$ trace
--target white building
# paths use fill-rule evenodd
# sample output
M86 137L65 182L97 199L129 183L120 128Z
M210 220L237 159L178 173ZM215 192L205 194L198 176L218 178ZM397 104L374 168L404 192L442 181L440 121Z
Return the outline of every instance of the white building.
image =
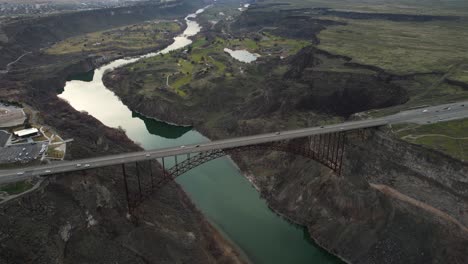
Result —
M37 128L31 128L27 129L16 131L14 133L15 136L23 138L34 136L38 135L39 131Z

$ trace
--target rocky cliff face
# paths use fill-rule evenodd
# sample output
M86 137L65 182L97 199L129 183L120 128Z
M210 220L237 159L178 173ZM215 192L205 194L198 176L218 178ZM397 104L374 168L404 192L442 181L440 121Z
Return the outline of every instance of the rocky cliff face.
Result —
M339 62L340 57L329 54L310 46L305 48L288 60L290 68L283 78L288 79L292 79L307 86L305 93L300 97L301 99L298 103L298 108L302 110L311 110L329 113L346 117L354 113L364 111L371 109L382 108L405 103L409 99L405 89L392 83L389 75L381 72L368 70L340 71L336 71L328 69L322 69L321 65L325 64L323 60L338 60ZM348 58L342 56L342 60L347 61Z
M110 168L82 173L71 173L64 177L58 177L46 183L38 191L2 206L0 216L0 261L5 264L16 263L142 263L236 263L234 255L223 247L219 235L215 233L176 185L167 186L157 196L140 206L138 214L138 222L133 222L126 218L126 205L119 169Z
M466 190L468 164L408 143L402 142L382 131L376 131L368 134L365 139L350 134L346 147L345 164L342 176L338 176L312 161L281 154L273 154L237 159L245 170L253 174L258 186L272 207L292 220L307 226L312 237L321 245L352 263L466 263L468 254L468 218L466 213L468 209ZM259 171L259 166L274 167L279 171L271 175L257 175L253 172Z

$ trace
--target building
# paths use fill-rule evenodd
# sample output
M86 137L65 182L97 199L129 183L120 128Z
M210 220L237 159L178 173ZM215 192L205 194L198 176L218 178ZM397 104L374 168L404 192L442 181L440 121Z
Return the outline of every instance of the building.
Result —
M30 129L26 129L17 131L14 132L14 135L21 138L25 138L35 136L39 134L39 130L36 128L28 128Z

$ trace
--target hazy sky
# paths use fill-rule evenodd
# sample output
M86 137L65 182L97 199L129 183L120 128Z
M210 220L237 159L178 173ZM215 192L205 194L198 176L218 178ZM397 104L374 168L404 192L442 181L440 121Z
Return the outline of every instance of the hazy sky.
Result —
M58 3L73 3L92 2L113 2L124 1L122 0L0 0L0 3L6 3L4 2L13 3L49 3L53 2Z

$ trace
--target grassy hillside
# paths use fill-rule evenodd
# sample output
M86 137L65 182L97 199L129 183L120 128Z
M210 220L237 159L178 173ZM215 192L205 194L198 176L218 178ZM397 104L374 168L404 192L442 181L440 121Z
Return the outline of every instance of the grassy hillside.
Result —
M157 42L165 41L171 38L172 34L182 31L182 25L172 21L157 21L145 22L147 23L126 26L110 30L95 32L79 36L66 39L57 43L50 48L46 50L47 53L56 55L69 53L84 52L104 52L111 49L138 50L151 48L159 44Z
M281 8L294 8L303 7L308 8L323 7L343 10L367 12L386 13L415 14L438 15L468 15L468 2L464 0L290 0L286 1L282 0L267 0L261 3L272 4L283 4L287 3L290 5L282 5Z
M397 136L409 142L422 145L432 149L440 151L459 159L468 161L468 119L461 120L417 126L415 125L403 125L393 128Z
M5 20L0 26L0 68L4 68L6 64L15 60L26 51L37 51L42 48L48 48L52 44L61 41L65 39L82 35L143 22L156 19L168 19L181 18L190 12L200 7L205 4L200 0L176 0L169 5L161 4L157 2L149 2L146 4L124 7L89 10L77 12L65 12L43 16L25 17L15 19Z
M415 73L446 72L453 66L468 61L468 30L468 23L462 22L433 21L429 22L396 22L385 20L356 20L348 19L345 26L331 27L320 33L319 37L321 41L319 47L332 53L348 56L358 63L376 66L393 73L404 75Z

